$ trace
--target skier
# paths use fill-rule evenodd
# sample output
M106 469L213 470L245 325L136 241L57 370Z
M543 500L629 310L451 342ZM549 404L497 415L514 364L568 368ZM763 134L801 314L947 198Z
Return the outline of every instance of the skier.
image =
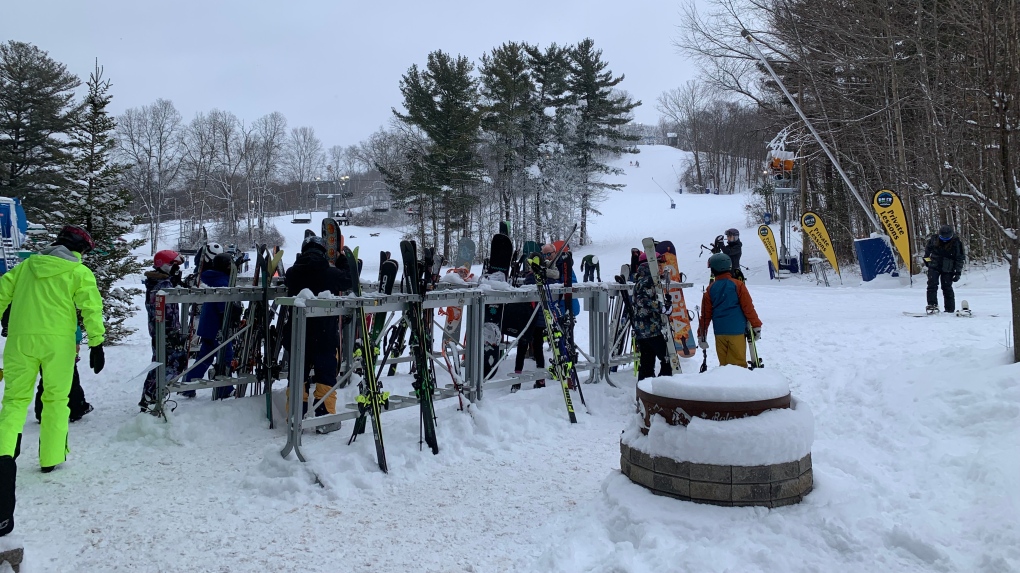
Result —
M160 290L181 286L181 266L185 261L180 254L172 250L163 250L156 253L154 257L153 269L145 273L145 307L148 319L148 331L150 335L153 361L157 361L156 336L156 295ZM178 304L165 304L164 313L166 372L167 381L175 378L187 367L186 336L182 331L180 319L180 309ZM147 411L157 398L157 389L156 370L148 374L144 383L142 397L138 405L142 411ZM194 398L195 391L190 391L182 394Z
M591 282L594 280L601 282L599 261L597 256L589 254L582 258L581 268L584 278L584 282Z
M97 375L105 367L103 305L93 272L81 263L81 257L96 246L91 237L83 227L68 225L61 230L53 244L0 277L0 314L13 303L10 319L10 332L4 352L6 376L2 407L0 411L0 536L10 533L14 528L15 490L17 469L15 460L20 451L21 435L38 373L42 369L48 380L43 397L44 404L39 439L39 462L43 472L47 473L66 460L69 415L68 398L73 378L75 338L79 310L89 336L91 366Z
M212 351L221 343L217 341L219 337L228 303L222 302L202 303L196 334L201 338L200 359L193 369L187 374L186 381L202 378L212 364L214 356L218 353ZM228 287L233 260L228 253L220 253L213 257L208 269L202 272L200 278L201 284L211 287ZM231 396L232 386L214 388L214 399L223 399ZM223 352L224 366L229 365L233 357L233 341L224 347ZM181 393L189 397L194 397L194 390ZM229 366L223 372L229 376ZM230 303L231 313L236 306Z
M955 295L952 283L959 281L966 259L962 242L956 235L952 226L946 224L941 226L938 233L931 236L927 243L923 259L928 268L927 299L926 312L931 313L938 312L937 292L940 280L943 293L945 311L949 313L955 312Z
M730 228L722 235L717 236L714 241L711 250L712 254L721 253L730 256L732 264L731 275L736 279L743 281L745 279L740 267L740 261L742 253L742 243L739 238L739 231L734 228Z
M324 238L312 235L304 239L301 252L294 264L286 271L285 282L289 296L296 296L306 288L316 295L326 292L338 296L352 288L352 278L350 272L331 266L327 259L327 246ZM307 388L314 381L314 396L317 401L326 396L335 384L338 371L339 316L308 318L306 324L304 373L305 381L305 404L307 404ZM334 391L315 411L316 417L336 413L336 394ZM289 331L285 335L289 347ZM340 429L338 424L328 430ZM345 261L344 256L337 259ZM314 375L310 376L314 367Z
M668 299L665 310L660 304L649 266L646 253L640 252L634 287L632 325L639 352L639 361L638 376L639 380L655 376L655 360L659 359L660 365L659 376L671 376L672 370L665 338L662 333L663 323L662 314L668 314L670 306Z
M713 280L703 295L701 315L699 319L698 338L699 348L708 349L707 331L710 321L714 330L717 353L720 365L734 365L746 368L746 334L748 322L752 330L751 335L756 340L760 339L762 323L757 314L745 283L734 278L731 273L732 259L724 253L715 253L709 259L708 264L713 276Z

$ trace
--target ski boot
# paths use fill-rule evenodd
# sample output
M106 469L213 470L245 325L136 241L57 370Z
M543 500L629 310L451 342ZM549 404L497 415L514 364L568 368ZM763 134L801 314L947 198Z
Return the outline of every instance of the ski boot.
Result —
M961 317L973 317L968 301L964 300L961 302L961 306L960 310L956 311L956 316Z
M939 314L940 310L937 304L935 305L927 305L925 309L926 314L930 315Z

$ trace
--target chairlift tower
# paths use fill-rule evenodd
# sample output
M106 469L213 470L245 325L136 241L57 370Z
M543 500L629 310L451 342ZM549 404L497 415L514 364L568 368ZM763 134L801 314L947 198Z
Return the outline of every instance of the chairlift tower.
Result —
M796 157L794 152L782 150L770 150L766 158L767 172L772 180L774 193L778 196L780 209L780 258L784 260L789 259L788 208L789 197L797 190L797 181L794 170Z
M320 198L329 199L330 204L329 211L329 217L336 217L340 216L336 208L336 199L342 199L346 211L351 210L347 201L354 194L346 191L347 185L350 179L349 175L344 175L332 180L324 181L316 177L316 199ZM331 189L328 193L318 193L320 183L327 183ZM328 171L332 174L333 169L329 168Z

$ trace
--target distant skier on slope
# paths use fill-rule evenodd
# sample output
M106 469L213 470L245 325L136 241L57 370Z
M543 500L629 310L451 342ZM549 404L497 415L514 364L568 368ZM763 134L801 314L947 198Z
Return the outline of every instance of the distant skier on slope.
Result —
M0 536L10 533L14 528L15 492L17 469L15 459L20 452L22 432L40 368L45 374L47 382L43 397L44 406L39 437L39 463L44 474L65 461L68 450L69 393L72 382L76 347L75 335L79 310L89 336L91 366L97 375L105 367L103 305L93 272L81 262L82 256L96 247L85 228L70 224L63 228L52 245L21 263L0 277L0 314L12 304L8 339L4 351L6 375L2 408L0 412Z
M589 282L596 281L601 282L599 261L597 256L590 254L583 257L581 264L581 270L583 274L583 282Z
M708 349L707 332L710 321L714 330L717 353L720 365L735 365L747 368L745 333L749 322L752 328L751 334L755 340L760 339L762 323L757 314L744 281L735 280L731 273L732 259L722 252L710 256L708 263L714 279L703 295L701 314L699 321L698 338L699 348Z
M314 397L317 402L328 394L335 384L338 371L337 349L340 341L339 326L339 316L308 318L306 324L304 372L305 388L304 401L307 405L307 388L314 382ZM306 288L316 295L327 292L337 296L353 288L350 273L330 265L327 259L327 246L324 238L312 235L303 241L301 253L294 263L286 272L285 282L288 296L295 296ZM336 394L334 391L315 411L316 417L336 413ZM289 330L284 335L289 345ZM330 430L340 429L337 425ZM341 256L338 261L347 259ZM310 375L314 367L314 375Z
M931 236L927 243L923 259L928 268L927 299L927 305L926 309L929 313L938 311L937 291L940 281L942 287L945 311L949 313L955 312L955 295L952 283L959 281L966 259L962 242L956 235L952 226L946 224L941 226L938 233Z
M636 273L633 302L633 320L632 324L639 352L639 361L638 376L639 380L655 376L655 362L657 358L660 363L659 376L669 376L673 374L665 338L662 333L663 321L662 314L668 313L671 306L668 301L666 310L661 307L651 274L646 253L641 252L638 258L639 264Z

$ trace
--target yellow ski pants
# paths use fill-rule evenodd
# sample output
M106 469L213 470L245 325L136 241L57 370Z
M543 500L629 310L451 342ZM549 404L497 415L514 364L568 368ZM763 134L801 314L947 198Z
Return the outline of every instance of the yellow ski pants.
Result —
M733 365L747 368L746 349L746 337L741 333L740 335L715 335L715 344L718 358L720 365Z
M43 406L39 442L39 459L41 467L54 466L64 462L68 453L67 440L69 417L68 397L72 383L76 352L76 335L20 335L12 334L7 341L4 352L4 392L0 414L0 456L14 456L17 443L26 421L29 406L33 399L37 380L41 369L46 382L42 396Z

